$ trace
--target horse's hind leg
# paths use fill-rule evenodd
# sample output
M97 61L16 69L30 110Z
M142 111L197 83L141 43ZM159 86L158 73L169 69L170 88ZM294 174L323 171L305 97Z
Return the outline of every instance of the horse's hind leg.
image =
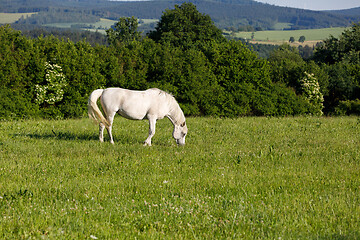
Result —
M110 139L110 143L114 144L114 142L112 134L112 128L113 122L116 112L109 114L107 118L108 121L110 125L111 126L107 127L107 131L109 135Z
M112 134L112 126L109 126L107 129L107 131L109 135L110 139L110 143L113 144L114 144L114 142Z
M104 136L103 135L105 127L106 126L102 123L99 123L99 138L100 142L103 142L104 140Z

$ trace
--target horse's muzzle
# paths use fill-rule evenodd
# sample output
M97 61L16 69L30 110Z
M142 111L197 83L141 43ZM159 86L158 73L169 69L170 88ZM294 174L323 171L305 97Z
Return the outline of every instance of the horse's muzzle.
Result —
M185 144L185 139L176 139L176 141L177 145L182 146L186 145Z

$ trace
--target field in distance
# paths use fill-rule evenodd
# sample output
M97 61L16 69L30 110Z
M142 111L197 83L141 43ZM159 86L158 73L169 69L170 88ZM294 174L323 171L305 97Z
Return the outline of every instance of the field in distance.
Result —
M105 34L105 30L108 29L118 21L102 18L100 18L100 21L93 23L81 23L77 22L63 23L56 23L44 24L43 26L49 27L64 28L74 28L83 30L96 31ZM37 13L0 13L0 24L10 24L15 22L21 18L22 17L26 18ZM159 20L155 19L139 19L139 27L143 24L150 24L155 23Z
M26 18L37 13L0 13L0 24L8 24L13 23L18 20L22 17Z
M92 31L97 31L101 33L105 34L106 29L108 29L118 21L102 18L99 21L95 23L75 23L77 22L71 23L59 23L45 24L44 26L50 27L65 28L71 28L74 26L84 26L80 29Z
M302 45L313 45L330 37L331 35L335 37L339 37L343 32L347 28L337 27L335 28L314 29L300 30L292 30L288 31L284 30L268 31L258 31L253 33L251 32L240 32L230 33L232 37L243 38L249 40L253 43L276 44L289 43L290 38L293 36L296 42L294 44L300 45L298 41L301 36L305 36L305 41ZM253 39L251 38L254 33Z

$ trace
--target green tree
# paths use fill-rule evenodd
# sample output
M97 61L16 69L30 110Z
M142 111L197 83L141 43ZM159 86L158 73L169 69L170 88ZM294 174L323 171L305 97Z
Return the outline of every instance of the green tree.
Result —
M353 113L360 114L360 112L351 107L352 103L356 103L360 98L360 28L360 23L352 25L353 27L344 31L338 39L332 36L325 40L324 43L315 49L314 58L319 64L323 64L322 67L328 74L328 95L325 95L325 109L334 113L334 109L339 109L338 105L340 104L341 111L336 110L343 113ZM349 110L345 108L349 106Z
M290 46L291 45L284 44L277 49L271 52L269 59L268 59L271 66L271 73L272 81L276 83L279 82L284 84L290 87L295 89L297 93L301 93L300 79L302 79L306 76L305 72L315 74L316 79L317 78L322 89L323 92L325 87L326 89L327 84L326 80L327 76L317 64L313 61L305 61L301 56L298 49Z
M222 36L222 31L215 26L212 21L209 15L199 13L194 4L188 2L181 5L182 6L175 5L175 9L165 11L154 31L152 31L147 35L155 41L163 43L167 42L174 46L185 48L190 48L197 44L201 44L208 41L225 42L226 39Z
M314 54L314 59L318 62L329 64L333 64L338 62L345 61L349 63L360 64L360 23L358 23L353 25L352 29L347 29L343 32L339 38L336 38L332 36L324 41L324 43L317 48Z
M276 115L276 108L274 103L272 97L266 94L271 92L270 88L272 84L270 78L270 71L269 66L265 60L258 58L256 54L252 52L244 45L238 41L230 41L222 44L214 43L210 43L204 51L210 63L210 68L216 77L216 81L221 87L223 91L218 96L218 108L221 109L221 115L225 116L256 115Z
M316 87L312 86L311 90L316 89L318 96L328 96L328 76L321 67L320 67L313 61L306 61L302 59L297 49L287 45L282 45L277 50L273 51L268 59L271 67L271 78L274 83L282 84L293 89L297 95L302 96L309 104L305 110L305 112L318 115L322 109L322 105L314 100L310 100L313 96L310 97L303 93L308 90L305 85L309 82L316 85ZM316 104L312 103L316 102Z
M302 78L305 68L306 62L302 58L299 53L297 49L286 44L284 44L270 54L269 61L271 66L272 76L272 82L278 82L283 83L289 87L296 89L299 93L300 86L298 81Z
M324 97L325 99L325 111L329 113L333 113L337 107L341 102L352 101L360 99L359 74L360 67L357 65L340 62L334 64L328 65L323 64L322 67L327 74L328 80L327 92ZM342 112L346 113L348 109L342 109ZM357 112L358 115L360 112ZM345 107L346 105L342 106Z
M39 112L38 107L33 101L33 90L34 92L33 80L36 79L37 73L42 68L37 64L39 63L37 51L33 48L33 41L22 36L20 31L13 30L8 24L4 26L0 26L0 119L15 119L31 117L36 117Z
M133 41L140 40L141 36L140 32L138 32L138 20L134 17L121 17L114 27L109 29L106 31L109 44L115 45L117 42L121 42L127 44Z
M300 36L299 40L298 41L302 43L305 42L305 38L306 40L305 36Z

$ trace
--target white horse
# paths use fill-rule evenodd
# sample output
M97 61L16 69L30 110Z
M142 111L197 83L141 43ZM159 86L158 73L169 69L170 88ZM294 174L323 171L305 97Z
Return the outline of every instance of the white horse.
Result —
M165 117L169 118L174 126L173 136L178 145L185 145L185 138L188 131L185 120L185 117L179 105L173 96L161 90L155 88L142 91L136 91L119 88L109 88L107 89L98 89L93 91L90 96L88 102L88 111L89 117L95 120L99 123L99 140L103 143L103 136L104 128L106 128L110 137L110 142L114 143L112 135L112 126L115 115L117 113L128 119L135 120L141 120L145 118L149 119L149 135L143 144L151 146L151 139L155 133L155 129L156 121ZM105 115L103 115L98 107L97 102L99 98Z

